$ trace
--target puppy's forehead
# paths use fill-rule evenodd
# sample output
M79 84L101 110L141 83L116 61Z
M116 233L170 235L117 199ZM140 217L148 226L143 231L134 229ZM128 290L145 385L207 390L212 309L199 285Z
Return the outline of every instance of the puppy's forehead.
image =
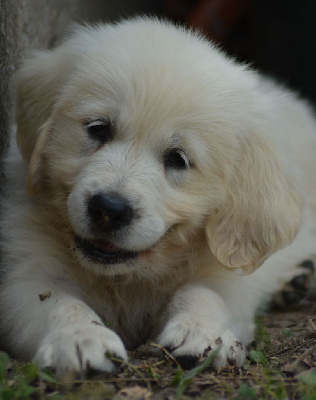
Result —
M105 106L111 113L118 108L122 111L126 108L127 113L141 113L141 119L144 120L146 115L150 118L152 113L166 116L164 117L182 115L194 116L199 111L208 110L209 90L212 90L211 84L207 78L194 64L185 68L175 60L171 66L172 60L164 58L163 52L159 59L152 58L148 55L144 55L143 60L139 59L139 64L135 65L130 54L125 55L129 60L125 61L124 65L118 64L119 60L112 60L112 65L108 66L109 60L99 60L97 68L91 68L91 58L82 59L81 65L70 78L68 87L65 94L70 97L71 102L79 108L80 106L88 112L102 112Z
M103 26L79 31L65 46L71 54L69 84L64 93L76 99L89 97L91 108L95 108L94 100L102 104L108 103L107 108L114 108L127 102L130 108L142 112L142 119L152 113L168 115L186 114L194 116L198 111L209 110L212 106L215 112L220 100L222 108L225 94L240 90L242 77L235 78L241 68L235 66L231 71L231 63L208 42L196 34L157 21L137 19L114 26Z

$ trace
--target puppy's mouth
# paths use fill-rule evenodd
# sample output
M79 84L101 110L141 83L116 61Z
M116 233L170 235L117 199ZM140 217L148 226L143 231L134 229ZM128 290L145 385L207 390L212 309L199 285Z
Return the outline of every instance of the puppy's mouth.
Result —
M131 251L124 250L107 241L96 240L94 241L89 241L78 236L75 236L75 242L77 246L85 256L93 262L105 264L113 264L124 263L128 261L137 257L139 253Z

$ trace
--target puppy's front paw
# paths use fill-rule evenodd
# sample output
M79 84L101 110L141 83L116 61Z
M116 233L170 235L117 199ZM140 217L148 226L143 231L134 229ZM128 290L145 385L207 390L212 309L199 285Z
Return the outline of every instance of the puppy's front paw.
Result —
M209 355L215 348L222 347L214 361L213 365L216 369L228 365L243 365L246 355L244 345L237 339L232 331L225 329L223 325L217 321L204 316L196 316L184 313L179 314L169 321L164 329L158 338L159 344L170 349L173 355L181 361L184 361L184 366L187 366L187 361L190 361L190 366L197 361L201 361Z
M80 372L81 374L91 370L110 372L114 370L114 363L109 359L108 354L112 354L113 356L127 360L127 354L121 339L112 331L106 327L100 326L73 325L73 326L57 329L46 336L42 342L33 360L39 367L48 367L56 370L56 375L60 377L70 372Z

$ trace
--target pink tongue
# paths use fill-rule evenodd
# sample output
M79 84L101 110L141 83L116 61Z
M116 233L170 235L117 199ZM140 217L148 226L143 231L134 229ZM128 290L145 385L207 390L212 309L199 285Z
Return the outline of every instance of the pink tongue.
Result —
M120 250L118 247L111 243L110 242L96 241L95 243L94 241L94 246L105 252L110 253L116 253L120 251Z

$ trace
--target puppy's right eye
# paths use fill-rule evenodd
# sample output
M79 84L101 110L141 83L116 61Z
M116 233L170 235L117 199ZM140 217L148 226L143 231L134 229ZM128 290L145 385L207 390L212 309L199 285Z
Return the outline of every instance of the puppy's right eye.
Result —
M113 128L111 122L111 121L103 119L99 119L86 123L85 127L88 133L91 138L97 140L102 143L110 142L113 138Z
M164 164L167 169L183 170L188 168L192 165L187 155L183 150L178 148L173 148L175 149L170 149L164 156Z

